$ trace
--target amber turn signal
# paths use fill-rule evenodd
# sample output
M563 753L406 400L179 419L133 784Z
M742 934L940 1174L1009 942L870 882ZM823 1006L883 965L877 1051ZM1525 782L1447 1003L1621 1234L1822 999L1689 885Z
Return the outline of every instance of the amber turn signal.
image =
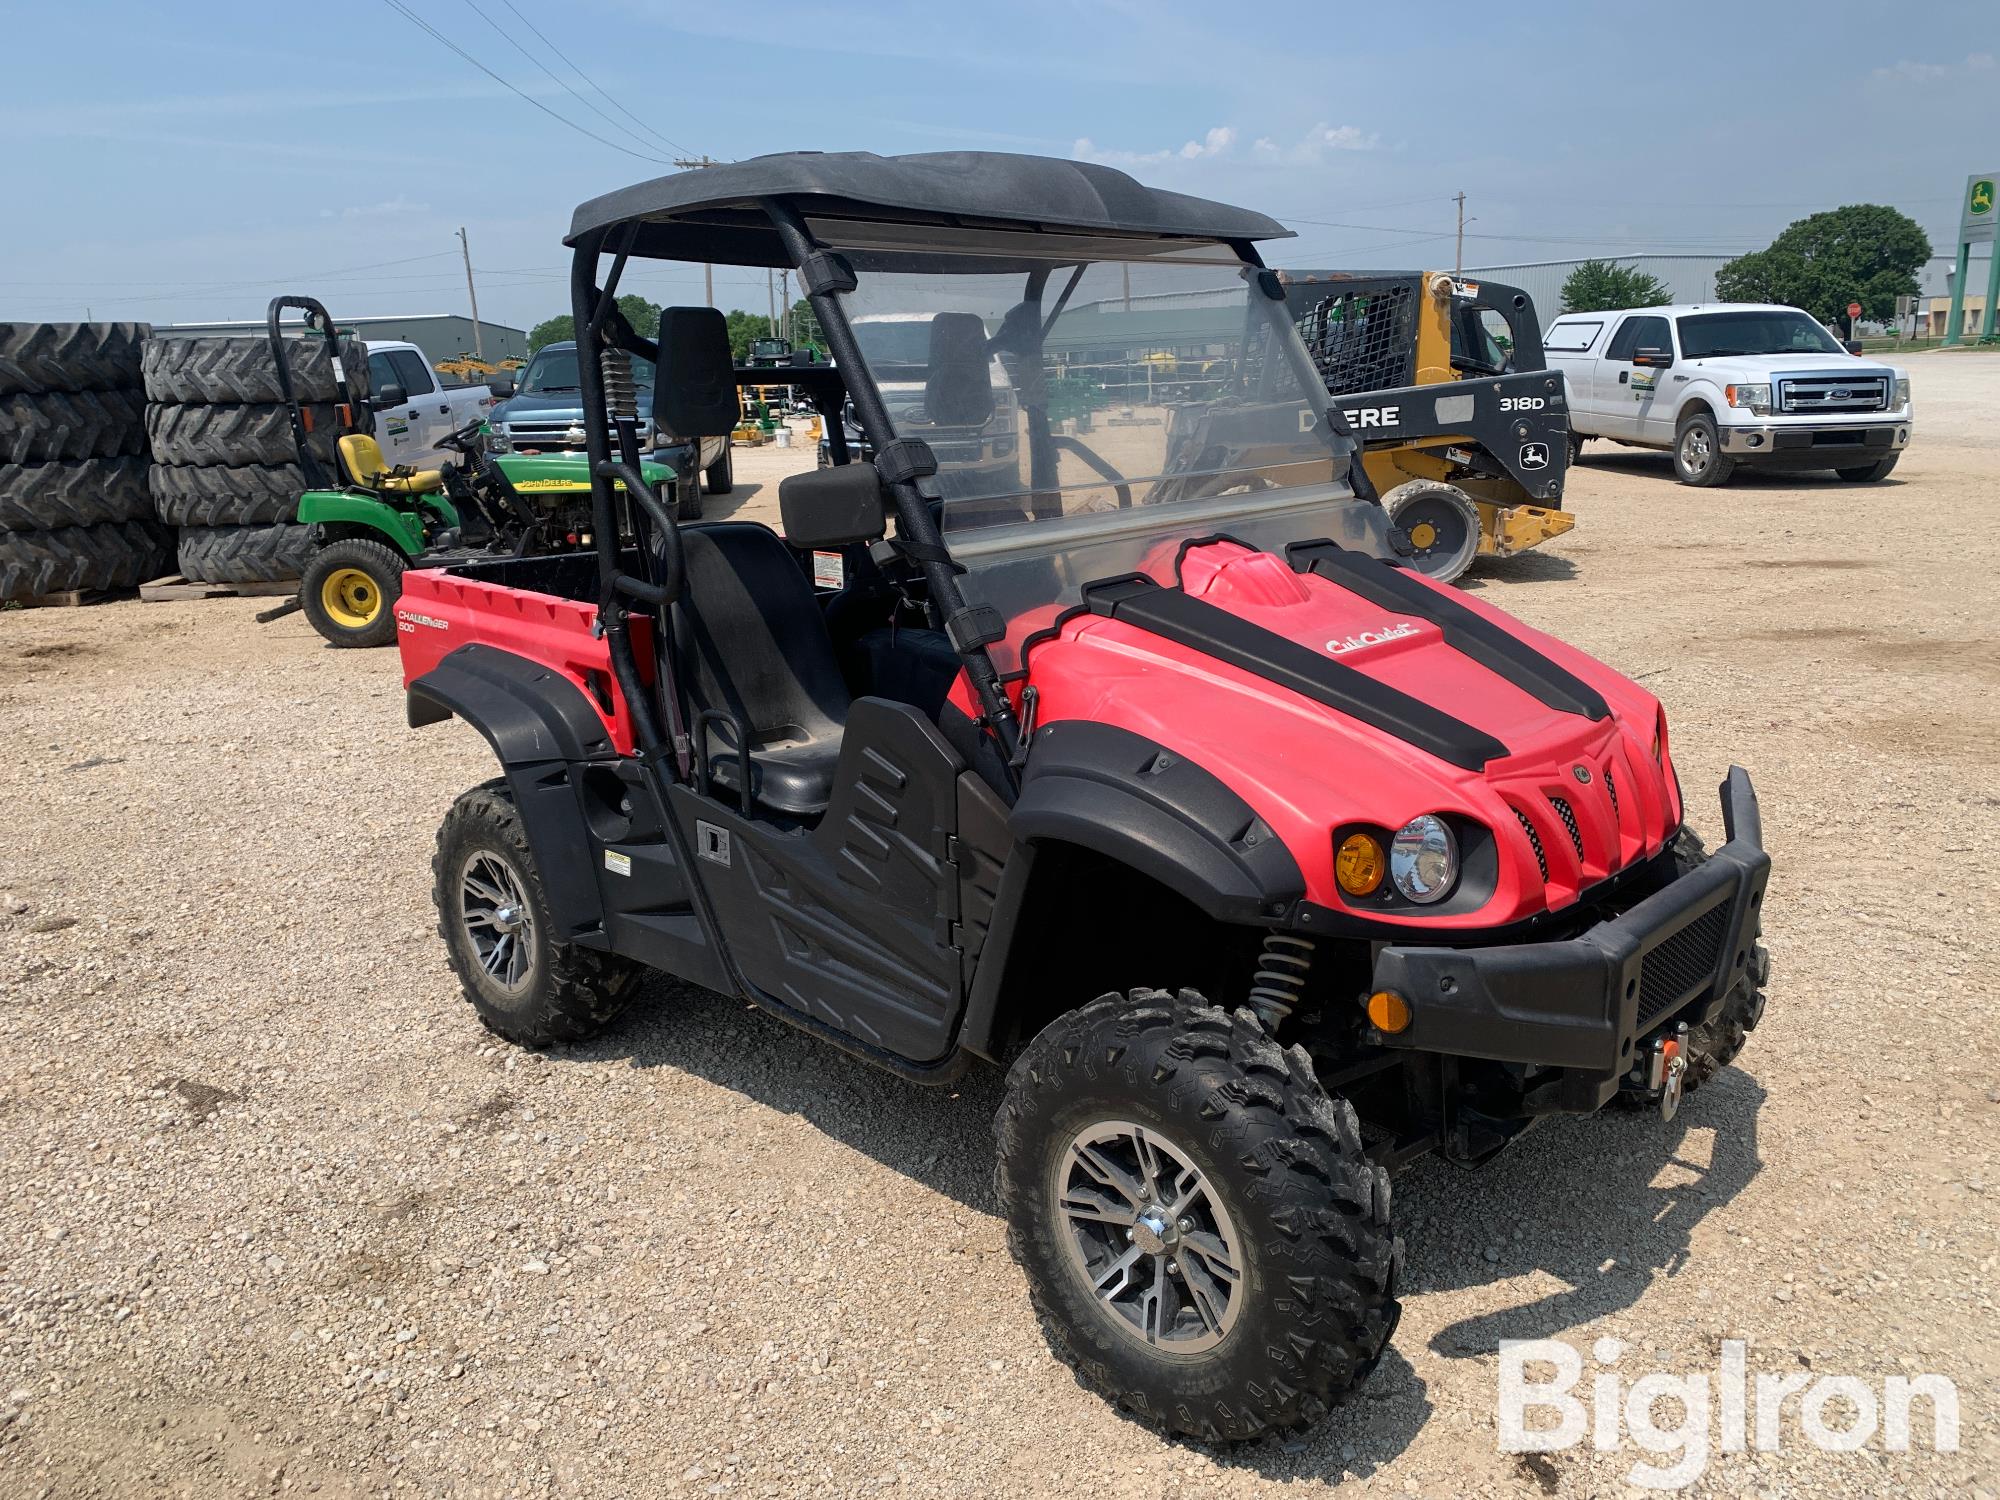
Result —
M1373 894L1381 885L1386 875L1387 865L1382 843L1370 834L1357 832L1350 835L1341 842L1336 855L1336 877L1341 890L1349 896L1364 897Z
M1412 1017L1408 1002L1398 994L1387 990L1376 992L1369 997L1366 1008L1370 1023L1379 1031L1390 1034L1400 1033L1409 1027Z

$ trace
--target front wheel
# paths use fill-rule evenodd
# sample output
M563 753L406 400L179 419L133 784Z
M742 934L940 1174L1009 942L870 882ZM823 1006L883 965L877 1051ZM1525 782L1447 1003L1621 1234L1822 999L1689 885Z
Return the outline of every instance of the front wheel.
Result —
M1365 1382L1387 1347L1401 1311L1395 1295L1401 1249L1391 1230L1389 1178L1364 1155L1352 1106L1324 1093L1302 1048L1281 1049L1246 1010L1229 1016L1194 992L1110 994L1050 1024L1014 1063L996 1122L998 1199L1009 1222L1009 1244L1056 1347L1086 1382L1131 1414L1162 1430L1211 1441L1242 1441L1312 1423Z
M604 1030L636 992L643 971L629 960L581 948L560 939L514 798L505 781L495 779L460 795L440 827L433 864L435 905L449 963L480 1020L497 1035L530 1048L584 1040Z
M1874 483L1886 478L1897 466L1899 455L1892 455L1886 458L1871 464L1860 466L1839 468L1834 471L1841 480L1852 483Z
M1718 430L1713 418L1705 413L1696 413L1683 420L1678 430L1673 454L1676 476L1682 484L1697 487L1715 487L1723 484L1731 477L1736 461L1722 451Z
M304 613L317 631L333 646L345 649L393 645L398 631L393 607L400 595L406 561L401 554L386 544L359 537L335 541L318 550L307 564L301 580L300 596Z
M708 494L721 496L730 493L733 488L733 448L725 441L722 457L704 471L704 483Z
M1380 501L1392 525L1407 532L1412 549L1408 559L1413 568L1440 583L1453 582L1469 568L1477 555L1483 526L1477 505L1464 491L1442 481L1412 480L1391 489Z

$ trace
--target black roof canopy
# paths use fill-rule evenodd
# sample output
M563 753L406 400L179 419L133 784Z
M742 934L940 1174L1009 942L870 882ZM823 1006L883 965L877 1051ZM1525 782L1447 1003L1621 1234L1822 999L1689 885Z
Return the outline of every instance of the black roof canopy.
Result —
M956 151L885 157L866 152L773 154L660 177L589 200L577 208L565 243L574 246L610 228L637 223L630 253L641 257L741 265L785 266L791 261L758 205L763 198L784 197L810 219L842 218L1067 235L1088 234L1209 241L1288 238L1292 232L1265 215L1213 201L1146 187L1122 171L1096 164L1011 153Z

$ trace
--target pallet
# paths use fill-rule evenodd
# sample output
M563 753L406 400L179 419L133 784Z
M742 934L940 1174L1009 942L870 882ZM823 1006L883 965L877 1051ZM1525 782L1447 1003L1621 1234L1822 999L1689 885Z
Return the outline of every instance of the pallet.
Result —
M42 608L76 608L131 596L131 589L72 589L5 601L9 606L23 609Z
M140 599L147 602L175 601L224 597L271 597L297 594L300 585L298 580L243 582L193 582L178 574L165 576L140 585L138 591Z

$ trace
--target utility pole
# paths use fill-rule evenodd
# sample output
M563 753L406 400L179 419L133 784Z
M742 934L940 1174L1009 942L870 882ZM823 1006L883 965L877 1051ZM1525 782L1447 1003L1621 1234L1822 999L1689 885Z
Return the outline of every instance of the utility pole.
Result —
M775 282L773 271L767 267L767 334L775 336L777 324Z
M781 328L778 333L789 345L791 333L791 300L789 292L789 270L780 269L780 283Z
M675 158L671 165L683 170L707 168L718 164L705 152L699 160ZM716 306L713 289L713 265L704 264L705 303L711 307Z
M474 358L483 361L483 343L472 268L469 253L469 240L465 229L462 225L457 232L461 242L468 287L474 338Z
M1465 223L1464 207L1467 196L1462 189L1454 196L1457 207L1457 230L1454 275L1462 274L1463 246Z

